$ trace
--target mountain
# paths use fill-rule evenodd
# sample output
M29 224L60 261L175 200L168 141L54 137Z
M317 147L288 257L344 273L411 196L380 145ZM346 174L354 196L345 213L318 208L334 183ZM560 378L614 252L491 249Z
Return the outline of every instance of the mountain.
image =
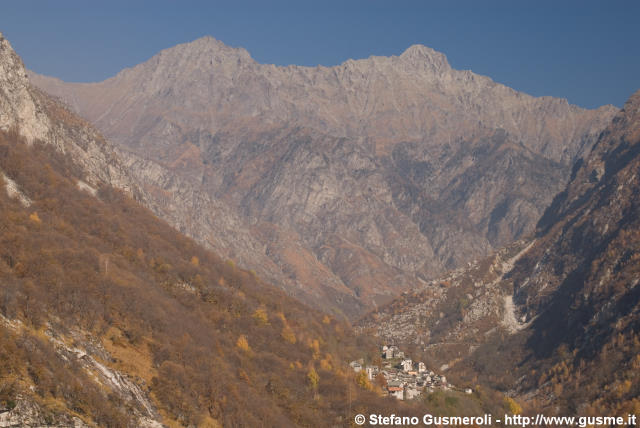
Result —
M533 334L526 344L536 357L554 362L555 366L548 369L545 392L556 388L554 394L570 405L574 401L596 410L608 408L620 412L627 410L637 413L640 409L637 369L640 365L637 356L640 350L640 287L640 263L640 180L638 173L640 166L640 92L635 92L605 131L587 158L575 165L568 188L558 195L539 223L537 243L522 261L522 265L514 275L514 299L520 316L529 320L538 315L531 325ZM563 393L555 384L565 382L566 375L556 374L565 367L571 373L580 373ZM611 392L600 396L601 388Z
M475 378L516 394L536 407L562 414L569 412L587 415L639 413L640 407L638 377L640 342L640 219L640 90L630 97L623 109L603 132L589 154L575 164L567 188L558 194L539 222L533 238L519 242L468 268L453 272L424 290L406 294L380 311L363 319L361 327L375 329L384 337L397 335L399 339L417 344L442 363L448 363L460 376Z
M334 67L282 67L256 63L244 49L228 47L210 36L162 51L153 58L100 83L67 83L30 72L33 84L61 99L119 146L119 155L135 176L147 206L178 229L285 289L289 294L325 310L355 318L405 290L418 287L449 269L458 268L533 232L542 213L569 178L572 163L583 157L617 110L610 106L588 111L551 97L534 98L470 72L451 69L444 55L424 46L412 46L399 56L351 60Z
M384 401L375 393L359 387L347 362L377 353L372 341L365 336L356 337L347 323L308 307L187 238L142 206L135 198L145 199L109 143L94 128L49 97L29 85L22 62L6 39L0 37L0 426L150 427L171 426L337 426L366 408L388 413L396 409L416 412L421 408Z

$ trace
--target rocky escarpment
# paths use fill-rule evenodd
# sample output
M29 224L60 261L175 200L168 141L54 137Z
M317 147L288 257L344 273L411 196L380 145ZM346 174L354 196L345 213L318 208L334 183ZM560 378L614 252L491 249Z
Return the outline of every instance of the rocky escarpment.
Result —
M209 37L166 50L147 61L99 84L71 84L31 73L33 83L60 97L120 146L130 166L154 165L151 172L135 172L163 196L152 204L156 213L195 238L255 269L257 273L312 303L354 316L389 299L401 290L414 287L448 269L459 267L532 232L539 216L568 179L571 164L585 153L615 112L613 106L588 111L551 97L534 98L496 83L486 77L452 69L443 55L423 46L413 46L399 56L350 60L336 67L279 67L256 63L245 50L231 48Z

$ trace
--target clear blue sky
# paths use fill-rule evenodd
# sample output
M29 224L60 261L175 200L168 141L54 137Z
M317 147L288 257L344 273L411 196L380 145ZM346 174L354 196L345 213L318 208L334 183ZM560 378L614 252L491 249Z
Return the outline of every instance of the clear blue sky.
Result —
M349 58L363 58L373 55L397 55L413 44L420 43L445 53L453 67L487 75L496 81L533 95L550 95L567 98L571 103L592 108L607 103L621 106L631 93L640 88L640 0L553 0L507 0L503 1L475 0L410 1L406 0L224 1L111 0L107 1L39 1L3 1L0 5L0 28L31 70L70 81L100 81L149 58L162 49L209 34L231 46L243 46L258 61L264 63L310 65L336 65Z

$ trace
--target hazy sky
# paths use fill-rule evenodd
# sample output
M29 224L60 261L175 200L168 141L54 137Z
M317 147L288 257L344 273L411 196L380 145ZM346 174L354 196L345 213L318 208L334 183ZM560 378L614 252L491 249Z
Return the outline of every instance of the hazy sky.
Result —
M0 28L31 70L70 81L99 81L149 58L162 49L209 34L229 45L245 47L257 61L264 63L310 65L336 65L349 58L365 58L371 55L398 55L414 43L424 44L444 53L453 67L487 75L496 81L536 96L549 95L568 98L571 103L592 108L609 102L620 107L631 93L640 88L640 1L605 0L595 1L554 0L462 1L453 0L433 1L372 0L222 1L116 1L52 1L6 0L0 3Z

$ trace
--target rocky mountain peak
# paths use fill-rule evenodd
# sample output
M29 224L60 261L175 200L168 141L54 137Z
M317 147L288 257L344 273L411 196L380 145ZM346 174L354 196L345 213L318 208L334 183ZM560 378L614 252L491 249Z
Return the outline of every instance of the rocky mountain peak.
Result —
M417 66L428 67L432 68L435 71L441 71L450 70L451 68L445 55L429 47L419 44L414 44L405 50L400 56L401 59Z
M205 36L190 42L186 43L161 51L157 57L181 61L189 61L185 64L200 64L206 66L214 66L225 63L255 63L247 50L243 48L238 48L229 46L211 36Z
M235 79L239 75L241 70L254 68L256 63L245 49L231 47L210 36L206 36L190 42L177 45L163 50L144 63L122 71L108 81L117 86L118 82L129 81L136 89L151 94L166 94L165 88L170 87L186 98L194 99L181 92L190 90L196 92L196 98L201 96L205 98L212 96L209 92L211 88L210 79L214 78L215 84L224 86ZM74 100L70 104L75 105Z
M209 35L207 35L184 45L190 49L196 49L207 51L217 51L229 55L251 60L250 53L245 48L239 47L232 47L217 39Z

